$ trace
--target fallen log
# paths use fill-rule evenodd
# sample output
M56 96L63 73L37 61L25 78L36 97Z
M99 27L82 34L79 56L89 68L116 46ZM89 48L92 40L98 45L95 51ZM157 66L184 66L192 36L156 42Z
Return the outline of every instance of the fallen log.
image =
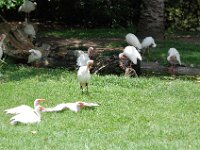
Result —
M37 67L51 67L49 68L64 67L74 71L77 67L76 62L76 55L74 54L74 50L70 49L70 47L65 45L66 46L55 46L57 47L52 46L48 49L48 53L44 48L35 47L30 39L28 39L24 33L20 30L21 26L20 24L14 24L6 22L0 24L0 33L3 33L7 35L4 45L5 47L4 53L9 56L17 60L25 60L22 62L27 62L28 57L30 49L34 48L38 48L42 52L43 56L41 60L40 60L34 64ZM130 65L130 61L121 61L118 57L118 53L124 48L101 48L96 46L97 53L94 59L95 63L93 68L91 71L92 73L101 74L112 74L119 75L123 74L126 76L132 76L136 77L139 75L144 75L148 74L153 75L188 75L195 76L200 75L200 68L186 67L178 66L180 67L172 67L164 66L160 64L152 62L141 62L141 64L135 65ZM104 52L112 52L114 55L105 55Z
M200 69L198 68L189 67L177 66L171 66L167 67L162 65L158 63L152 62L142 62L141 65L141 69L143 74L149 74L162 75L166 74L167 75L184 75L199 76L200 74Z

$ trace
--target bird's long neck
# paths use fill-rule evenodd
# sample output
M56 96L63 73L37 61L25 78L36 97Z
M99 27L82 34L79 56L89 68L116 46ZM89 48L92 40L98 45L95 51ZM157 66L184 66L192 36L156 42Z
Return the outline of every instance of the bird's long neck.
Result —
M35 112L36 115L40 118L41 118L41 113L40 108L35 108L34 112Z

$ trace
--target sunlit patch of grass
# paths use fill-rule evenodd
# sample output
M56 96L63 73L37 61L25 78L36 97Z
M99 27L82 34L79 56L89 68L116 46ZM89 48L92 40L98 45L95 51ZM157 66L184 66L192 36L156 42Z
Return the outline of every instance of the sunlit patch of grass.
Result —
M1 119L0 132L1 139L0 146L1 149L33 149L128 149L198 149L199 143L199 125L200 121L198 120L200 112L199 94L200 84L189 78L185 77L152 77L126 78L122 76L108 75L104 76L92 75L92 80L89 85L89 94L81 94L75 71L71 72L65 69L44 69L38 68L9 66L4 72L4 77L0 87L0 99L1 103L0 108L0 115ZM10 125L9 120L10 116L3 113L5 109L23 104L32 105L35 98L45 98L48 100L42 106L51 107L63 102L73 102L78 101L99 102L101 106L94 109L85 109L78 113L75 113L68 110L58 113L43 113L41 123L33 125L24 125L20 124L16 126Z

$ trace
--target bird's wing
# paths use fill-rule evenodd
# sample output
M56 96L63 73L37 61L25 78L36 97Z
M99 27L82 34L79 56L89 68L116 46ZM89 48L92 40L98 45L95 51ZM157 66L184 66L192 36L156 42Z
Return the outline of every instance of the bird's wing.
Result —
M19 114L25 112L33 111L34 109L27 105L21 105L16 107L8 109L5 110L6 114Z
M134 34L130 33L126 35L125 38L128 44L130 44L130 45L135 47L139 49L143 49L142 48L141 44L139 40Z
M40 122L40 117L36 114L34 110L26 112L25 112L18 114L14 116L10 119L12 124L15 124L17 122L25 123L25 124L29 123L33 123Z
M65 103L61 103L63 104L58 104L57 106L50 108L46 108L43 110L41 111L44 112L56 112L63 111L65 108L66 110L68 105Z
M88 61L91 59L89 58L88 54L81 54L77 59L77 65L80 66L86 66Z
M82 109L80 109L80 105L79 104L75 102L76 103L66 103L66 108L67 108L72 111L74 112L78 112Z
M84 106L89 107L96 107L101 106L97 103L89 102L79 102L82 103Z
M136 49L135 47L131 46L127 46L124 50L124 54L135 64L137 64L137 59L142 60L142 58L140 54Z

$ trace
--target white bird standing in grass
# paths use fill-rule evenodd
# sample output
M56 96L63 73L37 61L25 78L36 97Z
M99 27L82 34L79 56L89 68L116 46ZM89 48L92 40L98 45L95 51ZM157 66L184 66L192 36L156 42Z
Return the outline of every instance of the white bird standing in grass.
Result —
M87 62L93 57L94 53L94 48L93 47L89 47L88 50L88 52L86 53L80 50L77 50L76 53L78 54L76 54L78 58L77 59L77 64L79 67L82 66L87 66Z
M36 106L34 110L25 112L26 113L21 113L14 116L10 119L12 125L16 125L18 123L31 124L35 123L39 123L41 120L41 112L43 108L44 107L38 106Z
M139 50L143 49L142 48L141 44L138 38L133 34L132 33L128 33L125 37L126 40L129 45L133 46Z
M7 109L5 111L6 114L10 114L14 115L22 113L25 113L30 111L34 111L35 110L31 107L27 105L21 105L13 108ZM46 100L44 99L36 99L34 102L34 108L37 108L35 107L40 106L40 102L42 102Z
M0 61L3 55L3 42L6 37L6 35L5 34L1 34L0 39Z
M29 14L36 9L36 5L37 5L34 1L34 3L28 0L24 0L23 4L19 7L18 12L25 12L26 13L25 18L26 23L28 20L29 22Z
M170 48L168 52L168 54L167 61L172 65L177 65L177 64L181 65L180 55L177 49L173 48Z
M146 50L144 52L145 54L147 50L148 54L149 55L150 55L149 51L151 47L156 47L156 44L153 38L151 37L148 37L144 38L141 44L142 45L142 49Z
M100 105L96 103L87 102L77 101L79 102L69 103L65 103L59 104L56 106L52 108L47 108L43 109L42 113L43 112L58 112L62 111L66 109L68 109L74 112L77 112L82 111L80 110L86 107L95 107L100 106Z
M42 57L42 53L38 50L30 49L32 50L29 50L30 55L28 57L28 62L26 63L30 63L40 60Z
M88 82L89 82L91 78L90 69L91 69L94 62L93 60L89 60L88 59L87 64L86 66L80 66L77 74L78 80L80 84L80 87L83 93L83 86L87 87L86 88L87 93L88 91Z

